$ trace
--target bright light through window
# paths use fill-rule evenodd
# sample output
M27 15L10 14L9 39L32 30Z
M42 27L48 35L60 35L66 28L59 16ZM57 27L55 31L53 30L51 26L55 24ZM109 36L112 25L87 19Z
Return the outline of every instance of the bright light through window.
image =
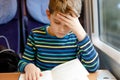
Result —
M120 0L113 0L115 1L111 0L98 0L99 7L98 11L99 9L99 28L100 32L99 30L100 34L99 32L100 38L101 40L112 47L120 51Z

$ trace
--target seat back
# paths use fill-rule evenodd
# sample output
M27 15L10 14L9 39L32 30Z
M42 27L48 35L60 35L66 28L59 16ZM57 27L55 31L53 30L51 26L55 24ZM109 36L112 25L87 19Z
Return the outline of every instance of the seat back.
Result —
M0 0L0 36L2 36L0 39L0 45L2 45L8 47L6 44L6 40L9 45L9 49L10 48L16 52L14 53L20 53L20 30L19 17L18 2L20 0Z
M50 23L47 17L46 13L46 9L48 9L48 6L49 0L21 0L23 2L21 4L22 8L21 6L22 12L22 25L23 29L22 27L23 31L22 29L23 34L24 44L26 44L26 41L29 34L31 30L37 27L41 27L41 26L50 24Z
M45 25L50 23L46 15L46 9L48 9L48 6L49 0L22 0L22 7L23 11L22 9L23 13L22 11L23 15L23 19L24 23L23 21L24 27L24 28L27 34L29 34L32 29L38 27Z

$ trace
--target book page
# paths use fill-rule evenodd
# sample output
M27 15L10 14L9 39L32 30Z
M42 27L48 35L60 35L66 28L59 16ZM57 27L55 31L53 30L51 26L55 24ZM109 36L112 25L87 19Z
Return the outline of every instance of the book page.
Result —
M50 70L47 70L42 72L43 76L39 79L42 80L54 80L52 78L52 74Z
M49 70L45 71L42 72L43 76L41 76L39 80L52 80L52 78L51 71ZM19 80L25 80L25 74L20 74Z
M20 80L25 80L25 75L24 74L20 74L19 79Z
M59 65L52 69L53 80L89 80L87 76L89 74L87 70L86 70L82 64L78 59L74 59L74 60L69 61L65 63Z

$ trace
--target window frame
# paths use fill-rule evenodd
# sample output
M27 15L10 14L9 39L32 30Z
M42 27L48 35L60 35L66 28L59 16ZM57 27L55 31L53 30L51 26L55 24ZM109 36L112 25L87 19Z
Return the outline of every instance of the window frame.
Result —
M85 0L86 2L85 1L86 5L85 3L86 8L89 8L89 10L85 10L86 14L85 12L86 16L86 22L87 26L85 27L89 27L92 29L87 28L86 32L87 30L87 32L91 32L90 35L90 36L95 47L110 57L118 63L120 64L120 52L117 50L113 48L107 44L100 40L99 35L99 29L98 20L99 22L98 17L99 19L98 14L98 6L97 1L99 0Z

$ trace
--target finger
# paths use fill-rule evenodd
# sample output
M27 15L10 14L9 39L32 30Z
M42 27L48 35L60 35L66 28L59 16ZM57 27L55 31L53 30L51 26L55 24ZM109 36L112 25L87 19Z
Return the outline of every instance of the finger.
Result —
M28 76L29 75L25 74L25 80L28 80Z
M43 76L42 72L41 74L40 72L40 76Z
M72 17L76 18L77 17L76 14L72 13L71 12Z
M66 26L70 26L72 22L72 20L67 19L63 17L63 18L56 17L55 19L60 22L66 25Z
M71 22L70 24L70 21L67 21L63 19L57 18L55 19L60 22L61 23L62 23L67 26L70 26Z
M41 78L43 75L41 72L39 75L38 73L39 78L37 78L37 80L41 80Z
M61 23L61 21L65 23L67 22L71 22L71 20L70 19L63 16L59 14L58 13L56 19L60 21Z
M30 80L36 80L36 76L37 77L35 73L33 73L32 75L31 73L32 79Z
M59 13L57 14L59 17L63 17L68 19L71 20L74 18L68 14Z
M31 74L27 74L26 76L26 80L32 80L32 75Z
M39 80L40 76L38 72L36 72L36 80Z

